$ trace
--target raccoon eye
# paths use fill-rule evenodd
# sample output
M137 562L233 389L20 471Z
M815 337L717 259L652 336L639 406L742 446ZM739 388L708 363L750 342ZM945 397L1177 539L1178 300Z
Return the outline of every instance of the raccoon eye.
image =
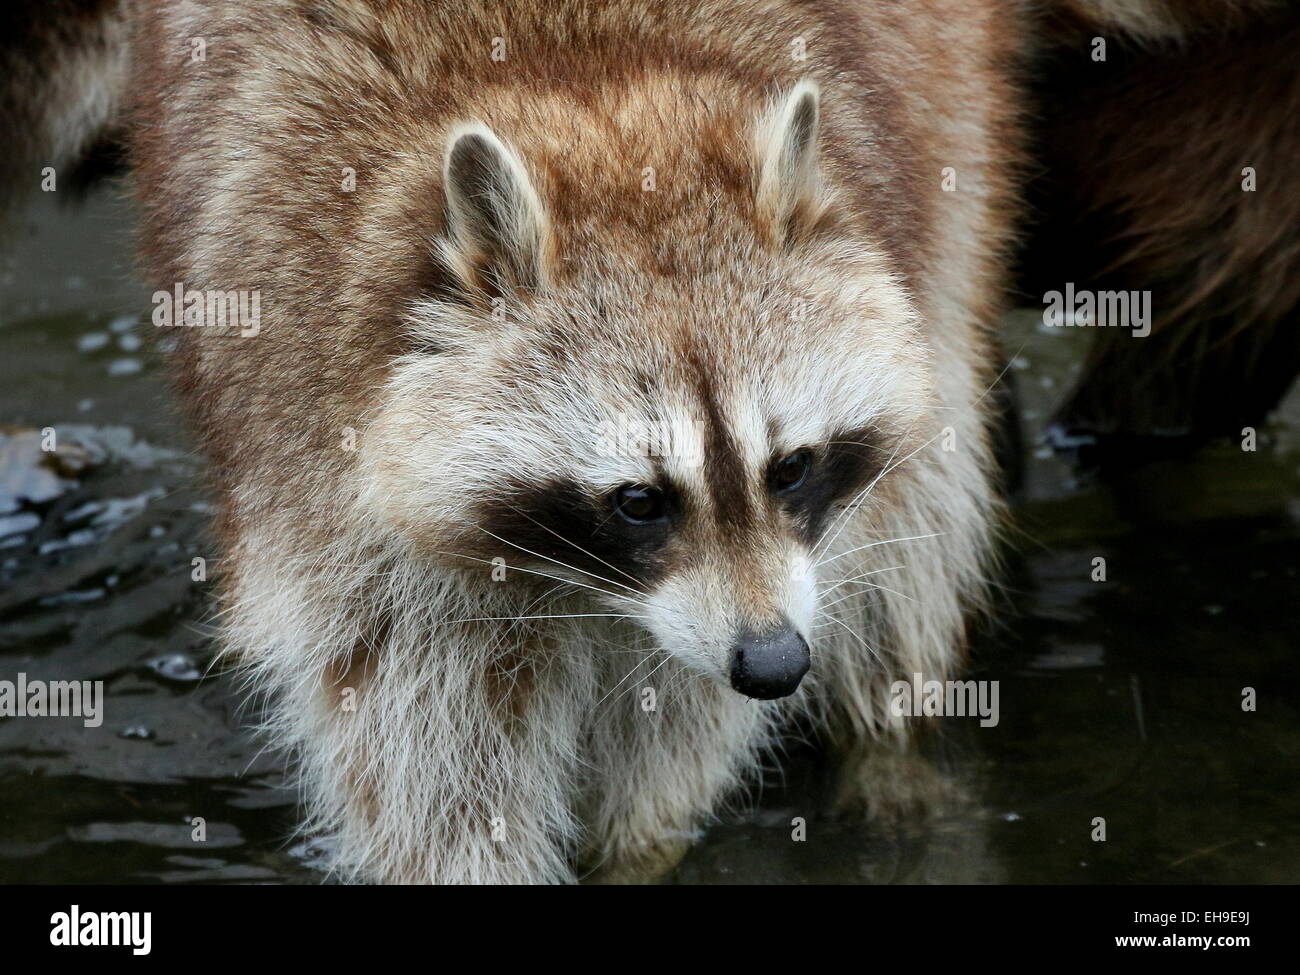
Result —
M807 451L798 451L781 459L774 464L769 476L769 482L772 490L779 493L785 493L797 489L804 483L811 466L811 454Z
M616 490L613 497L613 505L617 513L626 521L633 524L644 524L661 519L665 515L666 503L663 492L653 487L634 485L626 485Z

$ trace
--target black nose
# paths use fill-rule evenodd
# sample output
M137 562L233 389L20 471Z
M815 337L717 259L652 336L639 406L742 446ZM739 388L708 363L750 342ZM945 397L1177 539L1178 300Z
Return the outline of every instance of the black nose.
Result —
M744 633L734 648L730 677L733 688L748 697L765 700L780 698L793 693L810 667L810 652L806 642L792 626L785 625L760 634Z

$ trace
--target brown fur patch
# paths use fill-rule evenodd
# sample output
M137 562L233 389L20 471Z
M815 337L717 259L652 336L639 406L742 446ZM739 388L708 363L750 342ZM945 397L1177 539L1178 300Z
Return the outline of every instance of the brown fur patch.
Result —
M1300 315L1300 201L1290 172L1300 151L1300 69L1293 54L1300 46L1300 17L1293 13L1231 36L1196 36L1176 48L1154 51L1113 44L1106 63L1091 66L1078 46L1059 51L1045 76L1042 97L1052 110L1040 134L1044 171L1034 195L1043 218L1027 251L1025 286L1031 301L1069 281L1092 290L1150 290L1153 334L1136 339L1125 329L1096 329L1087 369L1062 418L1068 426L1106 435L1191 434L1194 441L1259 423L1300 370L1300 345L1293 336ZM1246 167L1254 170L1256 189L1245 191Z

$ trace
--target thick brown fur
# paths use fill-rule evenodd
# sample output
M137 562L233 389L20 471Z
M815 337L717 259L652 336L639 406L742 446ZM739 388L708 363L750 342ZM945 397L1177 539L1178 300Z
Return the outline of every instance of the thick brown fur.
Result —
M246 644L288 638L251 621L276 605L271 578L297 592L296 566L318 563L358 530L342 517L359 455L340 448L349 427L371 444L383 442L384 388L396 359L423 351L403 322L415 298L456 298L455 268L431 259L431 244L445 235L441 168L451 123L484 122L523 160L548 211L553 249L543 271L557 289L607 263L647 274L645 289L713 275L751 287L728 255L753 235L755 172L750 161L753 118L765 102L807 77L821 83L821 171L836 200L815 234L870 239L915 309L936 368L934 392L961 448L950 463L965 486L941 494L961 533L936 544L928 582L964 602L977 598L980 550L991 512L987 431L975 406L996 371L991 336L1002 294L1017 148L1013 86L1020 30L1005 4L952 2L888 5L764 2L510 3L487 6L341 0L150 4L137 22L132 146L150 276L161 287L261 289L264 326L255 341L199 328L183 334L179 387L211 458L221 499L222 587L232 608L233 648L273 662L276 686L297 680L309 694L318 658ZM474 851L492 811L453 794L429 796L458 832L419 835L419 823L393 827L403 758L380 751L380 731L346 748L321 723L286 735L306 752L321 821L335 828L345 807L343 868L381 879L556 879L551 853ZM684 835L741 770L698 751L693 783L654 784L662 769L625 764L565 814L539 771L529 788L549 789L509 816L550 816L525 830L552 830L561 857L572 833L563 816L578 815L587 832L578 841L621 877L630 861L658 862L656 831ZM826 659L821 680L847 689L825 700L826 720L846 744L881 732L886 672L875 673ZM431 652L391 642L410 637L370 578L328 598L356 619L366 652L385 674L398 656ZM900 668L945 672L961 650L959 618L930 599L930 614L897 619L926 660ZM506 669L517 692L555 698L560 665L541 639ZM673 304L645 312L649 342L672 342ZM546 763L559 774L584 735L625 735L581 730ZM749 299L714 291L703 306L730 300L743 320ZM682 365L710 351L694 343L675 352ZM192 37L206 40L206 63L189 61ZM962 190L942 192L944 167L956 169ZM510 45L503 64L489 57L495 36ZM646 165L659 174L655 193L641 187ZM963 581L942 582L944 553ZM731 708L710 691L698 709ZM449 740L419 761L445 762ZM701 738L684 726L674 733L683 747ZM339 761L350 767L337 787L327 784ZM710 751L735 733L718 725ZM686 775L685 755L660 757ZM926 444L894 445L900 460ZM356 171L356 192L341 188L348 170ZM790 54L796 41L812 52L805 61ZM287 708L314 708L306 698L290 697ZM445 844L470 844L465 855L443 850ZM281 629L313 628L284 617Z
M1300 149L1300 13L1293 4L1170 4L1164 29L1143 29L1135 40L1113 30L1120 18L1063 21L1048 50L1038 86L1037 179L1031 187L1037 225L1025 253L1024 288L1031 302L1069 282L1095 290L1150 290L1153 310L1152 335L1138 340L1123 330L1098 329L1079 387L1059 415L1059 431L1098 462L1128 464L1160 452L1260 425L1300 370L1300 197L1292 170ZM1091 59L1095 35L1110 38L1105 62Z

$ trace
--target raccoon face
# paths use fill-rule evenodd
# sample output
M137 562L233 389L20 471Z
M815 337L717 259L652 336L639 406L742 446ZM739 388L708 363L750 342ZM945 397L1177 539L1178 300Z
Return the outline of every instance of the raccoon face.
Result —
M710 416L711 403L690 419L681 453L632 455L639 446L595 442L581 472L568 456L569 472L498 485L501 493L474 505L475 525L509 561L579 585L607 611L626 616L648 629L662 648L753 698L774 698L793 693L808 668L815 601L814 553L833 521L884 470L889 444L875 427L843 429L794 447L762 426L745 431L740 417Z
M608 500L618 519L631 527L617 529L626 536L652 530L659 536L650 559L637 568L653 570L642 605L645 625L664 648L749 697L770 700L794 693L811 664L810 647L816 603L814 553L831 519L884 467L875 429L845 431L832 440L788 450L778 446L766 463L746 464L735 445L717 441L695 477L684 476L681 483L622 485Z
M441 562L489 577L493 565L519 570L536 591L583 596L604 615L620 616L645 629L661 649L750 698L769 699L793 694L813 660L818 564L847 524L890 496L874 489L892 463L929 435L931 393L926 354L910 301L868 246L840 238L796 240L806 222L820 219L815 167L817 93L801 85L761 122L751 212L715 219L720 237L681 242L683 273L666 275L612 247L557 264L555 235L521 160L480 125L453 135L445 168L449 231L441 256L477 301L428 303L417 311L418 324L438 349L399 362L376 424L364 438L369 502Z

